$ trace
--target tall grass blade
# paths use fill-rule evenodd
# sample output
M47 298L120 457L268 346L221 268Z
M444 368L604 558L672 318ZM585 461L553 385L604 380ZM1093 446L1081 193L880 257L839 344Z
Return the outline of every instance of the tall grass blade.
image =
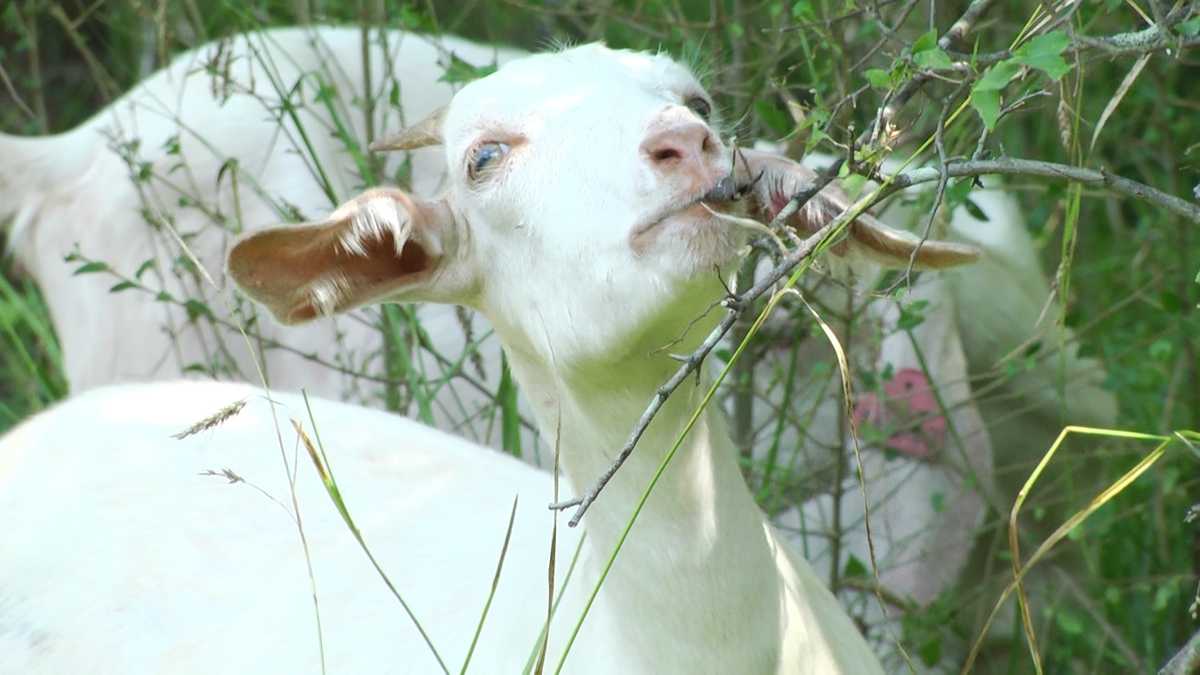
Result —
M987 633L1004 603L1020 585L1026 573L1047 554L1049 550L1100 508L1123 491L1163 456L1167 447L1176 440L1186 443L1200 437L1194 431L1178 431L1169 436L1164 436L1119 430L1074 426L1064 428L1052 446L1045 454L1023 487L1015 502L1010 520L1010 545L1016 514L1029 492L1061 443L1071 433L1158 442L1155 448L1124 474L1097 495L1082 509L1071 516L1043 542L1023 565L1019 564L1019 549L1014 547L1012 552L1014 561L1014 578L998 598L971 647L961 673L965 675L971 672Z
M514 524L519 495L515 495L512 506L504 540L489 593L485 603L462 667L459 675L464 675L467 671L470 661L480 635L497 588L509 545Z
M378 563L350 514L338 487L323 446L307 394L302 391L310 423L313 427L316 440L316 446L296 421L292 420L293 425L323 483L327 493L358 543L374 568L410 619L444 674L449 675L449 670L424 628L387 574Z

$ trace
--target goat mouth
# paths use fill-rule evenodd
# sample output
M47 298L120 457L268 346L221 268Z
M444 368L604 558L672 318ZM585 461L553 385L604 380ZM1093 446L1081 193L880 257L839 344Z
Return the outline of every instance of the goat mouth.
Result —
M723 203L738 202L748 195L755 185L762 177L762 173L750 180L743 179L739 180L735 171L731 172L719 180L710 190L700 197L698 201L709 203Z
M728 212L749 193L757 181L738 180L732 172L721 179L703 194L688 199L661 212L635 228L631 234L631 238L639 238L669 221L689 216L699 219L707 219L713 217L714 212L719 214Z

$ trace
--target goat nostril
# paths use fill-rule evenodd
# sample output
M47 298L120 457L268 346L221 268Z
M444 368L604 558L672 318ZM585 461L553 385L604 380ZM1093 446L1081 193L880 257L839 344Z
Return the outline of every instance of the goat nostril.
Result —
M663 162L682 159L682 154L677 150L673 148L665 148L651 152L651 158L656 162Z

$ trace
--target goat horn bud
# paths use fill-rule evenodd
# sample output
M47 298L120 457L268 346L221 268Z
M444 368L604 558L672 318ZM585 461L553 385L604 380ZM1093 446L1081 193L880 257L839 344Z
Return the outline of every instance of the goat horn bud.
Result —
M368 147L372 152L411 150L443 144L442 129L447 107L441 105L418 123L408 127L393 135L375 141Z

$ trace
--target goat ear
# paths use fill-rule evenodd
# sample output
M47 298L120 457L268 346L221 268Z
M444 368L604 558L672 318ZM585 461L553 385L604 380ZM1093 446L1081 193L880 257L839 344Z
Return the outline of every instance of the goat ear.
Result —
M371 189L339 207L325 222L278 227L252 233L237 241L228 257L228 273L246 294L269 309L283 324L296 324L383 300L426 300L454 302L462 298L466 276L461 269L452 269L455 225L452 211L445 202L420 202L394 188Z
M911 262L914 269L944 269L972 263L978 259L980 251L973 246L938 240L922 241L911 233L890 227L868 213L863 213L848 226L846 241L834 247L834 253L844 255L849 249L885 267L901 269L907 268ZM851 201L844 191L835 184L830 184L807 203L798 215L797 227L814 232L850 208Z
M922 242L910 233L887 226L872 215L864 213L849 225L847 238L830 249L834 254L843 256L852 251L887 267L906 268L912 259L914 269L940 269L971 263L979 257L979 250L971 246L950 242L930 240ZM817 178L816 171L789 159L761 151L748 150L741 153L745 159L735 164L736 171L745 171L751 176L760 176L752 195L759 207L769 215L779 213L791 195L813 184ZM846 211L851 205L851 200L841 188L832 183L808 201L789 223L803 232L814 232Z
M425 147L443 144L442 127L448 106L441 106L417 123L404 129L393 135L377 140L370 145L369 149L376 152L387 151L412 150Z

